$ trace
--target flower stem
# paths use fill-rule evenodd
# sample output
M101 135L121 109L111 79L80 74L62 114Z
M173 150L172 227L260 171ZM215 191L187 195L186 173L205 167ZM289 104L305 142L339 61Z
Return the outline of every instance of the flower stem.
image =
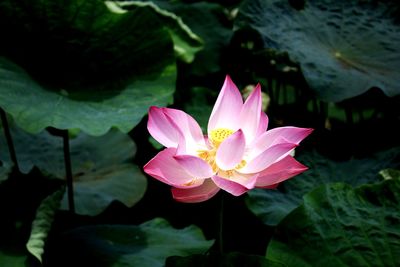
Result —
M68 130L61 130L61 134L63 139L63 143L64 157L66 173L67 192L68 198L69 210L71 213L75 213L74 197L73 188L73 183L72 170L70 153L69 138Z
M10 156L12 163L13 161L14 167L19 173L19 167L16 155L15 149L12 138L8 122L7 117L5 112L1 107L0 110L1 120L3 127L4 133L7 143Z

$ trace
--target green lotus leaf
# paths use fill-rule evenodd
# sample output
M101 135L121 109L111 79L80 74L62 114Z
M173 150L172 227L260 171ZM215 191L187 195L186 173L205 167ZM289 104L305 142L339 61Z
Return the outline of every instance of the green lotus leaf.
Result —
M357 159L353 159L343 162L338 162L330 160L315 152L304 153L297 158L301 162L310 168L306 172L284 182L280 186L277 190L273 190L257 189L249 191L246 201L248 207L267 225L276 225L288 214L302 203L302 196L322 184L337 182L343 182L355 186L378 181L381 179L379 173L382 169L391 168L400 168L400 149L397 147L376 154L371 157Z
M61 129L78 128L91 135L103 135L113 126L124 132L131 130L147 112L149 105L166 105L171 103L175 85L176 72L173 54L173 43L169 33L154 11L148 7L138 7L130 12L119 14L110 11L102 1L96 0L80 1L82 0L64 1L35 0L28 3L9 1L0 1L0 31L4 37L0 45L0 106L15 119L18 125L28 132L37 133L49 126Z
M161 8L178 15L187 26L203 40L203 49L197 53L194 60L190 66L190 70L192 74L200 76L205 74L214 73L220 71L220 67L222 62L222 54L229 43L233 33L225 14L223 6L216 3L209 3L204 1L194 2L189 4L182 1L169 1L155 0L154 3Z
M278 225L276 233L267 249L267 258L281 262L290 267L314 267L320 266L333 267L368 266L381 267L398 266L400 251L400 199L400 180L392 179L378 184L366 185L354 189L350 186L342 183L324 185L318 188L304 196L304 204L294 210Z
M147 181L140 168L131 162L136 152L136 146L128 135L114 130L101 137L94 137L81 133L75 138L70 141L70 151L74 184L75 209L78 214L89 215L96 215L100 213L114 200L118 200L130 207L137 203L144 195L147 185ZM37 135L27 133L13 126L11 129L20 170L27 174L35 165L44 173L57 178L65 179L65 171L62 138L51 135L45 131ZM5 162L10 162L8 151L0 150L0 159ZM62 209L68 209L67 193L60 204ZM4 138L0 133L0 144L4 146Z
M128 132L138 123L147 112L149 106L154 105L162 106L172 102L172 96L175 84L175 65L167 66L159 78L152 80L138 80L128 85L122 91L104 90L100 91L95 94L86 95L82 93L69 94L65 92L55 92L47 90L36 82L20 67L3 58L0 62L0 104L13 118L20 127L31 133L37 133L50 126L60 129L78 128L91 135L97 136L105 134L112 126L123 132Z
M58 209L60 205L61 200L65 190L64 189L58 190L44 199L40 205L36 213L36 218L32 223L32 227L31 234L28 241L26 245L28 251L33 255L42 263L42 254L44 253L44 249L45 243L53 221L55 213Z
M128 83L132 80L142 80L141 75L148 75L156 78L165 67L171 63L173 50L172 42L168 33L154 11L147 7L138 8L128 13L118 14L109 10L103 0L75 0L67 1L33 0L28 3L5 0L0 3L0 30L7 38L3 39L0 45L1 50L0 54L12 60L25 69L37 81L50 86L48 89L56 91L63 89L69 91L77 90L81 91L91 89L96 91Z
M27 174L36 166L43 171L51 174L60 178L64 178L63 153L63 140L59 137L53 136L46 132L45 131L36 135L30 134L18 128L15 124L10 124L10 131L12 138L16 155L18 161L19 169L22 173ZM12 162L9 154L6 139L2 130L0 133L0 160L6 165L11 166ZM57 164L53 163L57 160Z
M249 25L259 31L264 38L265 46L288 51L292 59L300 64L304 75L311 88L316 92L317 96L323 100L336 102L362 94L372 87L379 87L387 96L394 96L400 94L400 51L398 47L400 43L399 25L395 23L390 13L390 7L382 1L360 1L312 0L306 1L304 9L299 11L291 7L289 1L283 0L253 0L243 3L237 23L239 27Z
M75 209L77 214L94 216L99 214L107 208L111 202L116 200L120 201L130 208L137 203L143 197L147 187L147 181L140 168L132 164L120 164L94 171L89 169L87 174L81 176L78 178L74 177L74 189ZM68 202L67 195L65 194L61 204L61 209L68 210Z
M100 267L105 266L109 267L132 266L152 267L163 266L167 257L172 256L187 256L196 253L204 253L212 245L213 241L207 241L198 227L192 226L182 229L174 229L163 219L157 218L137 226L121 225L107 225L87 226L78 228L65 233L59 241L55 244L51 244L54 250L52 256L54 261L52 265L59 266L95 266Z
M202 49L203 43L202 39L198 36L183 22L182 18L171 12L165 9L161 8L155 3L151 1L107 1L106 3L114 12L118 13L122 13L129 12L127 11L136 7L148 7L154 10L160 17L163 21L169 32L174 43L174 47L175 55L183 61L187 63L191 63L194 59L196 53Z

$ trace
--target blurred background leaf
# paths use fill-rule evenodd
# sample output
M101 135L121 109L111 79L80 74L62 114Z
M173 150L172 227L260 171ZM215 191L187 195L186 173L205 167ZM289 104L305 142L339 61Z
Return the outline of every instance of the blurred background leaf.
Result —
M129 12L119 14L109 11L103 1L95 0L84 1L76 0L65 3L61 1L1 1L0 6L0 30L5 37L0 46L0 106L13 117L17 124L28 132L37 133L50 126L60 129L78 128L91 135L103 135L113 126L124 132L130 131L146 115L149 105L166 105L172 102L172 95L175 89L176 72L173 51L173 42L167 28L150 7L138 7Z
M100 213L114 200L119 200L130 208L143 197L147 187L147 181L140 168L131 162L136 152L136 145L128 135L114 130L100 137L91 137L81 132L75 138L70 140L70 145L76 212L85 215L96 215ZM52 135L45 131L37 135L27 133L14 126L12 130L18 161L22 172L27 173L36 165L45 175L65 180L65 171L62 138ZM0 150L0 159L5 162L10 162L8 150ZM66 193L61 203L61 209L68 209ZM4 137L0 132L0 141L1 147L6 146Z

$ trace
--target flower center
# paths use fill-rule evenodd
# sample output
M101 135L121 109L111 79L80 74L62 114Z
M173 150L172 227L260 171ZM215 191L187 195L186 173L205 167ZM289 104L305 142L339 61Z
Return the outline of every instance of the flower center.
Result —
M217 147L228 137L234 133L234 131L230 129L224 128L219 128L211 131L209 135L210 140L215 147Z
M198 156L205 161L210 165L214 173L221 175L225 177L229 177L233 176L233 172L238 169L243 168L247 163L244 159L231 170L222 170L217 166L216 161L216 155L219 145L227 138L235 132L231 129L223 128L213 129L209 134L209 139L212 146L211 150L198 150Z

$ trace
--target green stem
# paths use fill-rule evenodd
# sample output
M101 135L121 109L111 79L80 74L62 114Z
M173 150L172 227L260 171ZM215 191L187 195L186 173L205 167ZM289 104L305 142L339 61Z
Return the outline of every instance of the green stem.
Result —
M11 159L17 171L19 172L19 168L18 161L16 155L15 149L12 138L8 122L7 117L5 111L1 108L0 107L0 112L2 124L3 125L4 133L7 143L10 156Z
M73 188L73 183L72 170L70 153L69 138L68 130L61 130L61 134L63 139L63 143L64 157L66 173L67 192L68 198L69 210L71 213L75 213L74 197Z

